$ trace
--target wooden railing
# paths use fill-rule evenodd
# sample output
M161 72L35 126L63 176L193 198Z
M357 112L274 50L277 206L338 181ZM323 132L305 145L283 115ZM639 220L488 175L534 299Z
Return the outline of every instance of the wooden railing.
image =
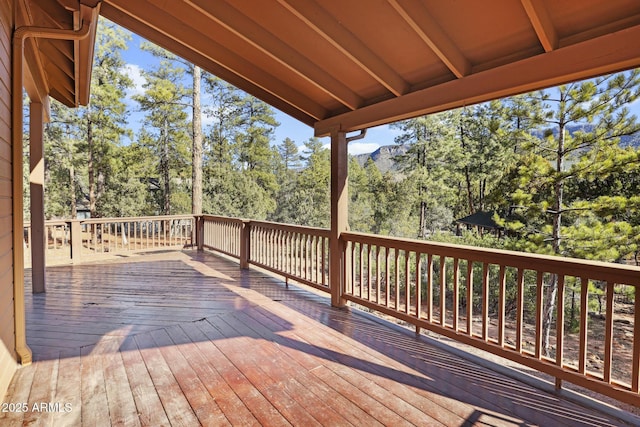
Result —
M329 246L329 230L323 229L259 221L241 220L242 219L203 215L199 223L199 230L203 237L201 246L239 259L241 266L245 268L251 264L324 291L329 292L329 266L328 262Z
M271 271L283 276L327 292L329 292L329 231L324 229L255 221L248 222L250 238L249 263Z
M241 219L207 215L203 215L199 220L198 230L203 239L198 239L200 249L204 248L217 251L239 259L241 258L241 250L242 234L245 222Z
M46 258L49 263L64 262L79 262L111 255L153 250L167 250L192 246L194 242L195 220L191 215L140 217L126 218L101 218L65 221L45 221L45 237L47 241ZM25 263L30 264L31 224L26 222L24 227L25 241Z
M342 233L345 244L345 299L428 330L520 363L555 377L557 388L565 380L635 405L640 404L640 269L636 267L556 257L392 238L356 233ZM614 304L614 288L622 285L636 287L633 304Z
M44 230L47 258L50 262L69 262L71 258L71 222L60 220L46 221ZM33 239L31 225L30 221L24 224L24 247L25 263L30 266L31 258L31 252L30 250Z
M343 299L414 325L418 331L423 328L525 365L556 378L557 388L565 380L640 407L640 268L632 266L378 236L351 232L342 233L342 284L329 284L329 230L323 229L204 215L47 222L48 258L75 260L133 251L195 247L217 251L238 259L243 269L253 265L327 292L334 286L341 286ZM25 245L31 244L30 227L25 224ZM620 287L625 289L625 298L615 298Z

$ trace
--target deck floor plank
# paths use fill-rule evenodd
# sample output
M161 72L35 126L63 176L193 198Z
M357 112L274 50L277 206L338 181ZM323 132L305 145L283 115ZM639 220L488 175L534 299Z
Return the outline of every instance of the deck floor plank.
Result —
M156 345L159 347L162 354L181 389L184 395L201 424L206 426L211 425L221 426L230 425L227 419L196 373L191 367L184 357L181 352L171 339L166 330L162 329L151 332L149 332Z
M125 339L120 348L121 355L127 376L130 389L132 393L141 425L150 427L157 426L170 426L170 423L151 377L133 336Z
M189 325L181 325L187 334L194 340L198 342L198 346L208 358L225 381L233 391L237 394L261 425L286 426L291 424L285 420L280 413L254 385L249 381L243 372L222 353L218 346L208 339L206 332L212 326L202 321Z
M201 343L192 341L179 324L166 329L174 344L178 346L182 354L224 414L228 421L233 425L258 426L260 425L251 412L237 395L224 380L215 368L210 362L206 355L202 353L199 347Z
M122 426L130 426L135 427L140 425L134 398L130 388L127 375L122 357L119 349L122 343L123 339L110 338L106 340L103 352L103 365L107 398L110 418L113 425Z
M65 349L60 351L55 401L64 405L64 410L54 414L52 422L52 425L81 425L81 407L82 403L81 394L77 391L81 389L82 380L81 377L81 348Z
M198 420L170 369L149 333L135 335L135 340L148 370L156 391L161 401L171 425L180 426L199 426Z
M87 264L50 267L47 271L47 293L32 295L26 283L27 340L34 353L34 363L17 371L4 402L67 404L71 411L48 412L0 413L0 425L110 425L153 426L198 425L332 425L377 426L381 425L604 426L624 425L619 420L481 367L409 333L401 332L350 310L332 308L326 294L284 283L258 270L240 270L237 264L206 252L176 251Z
M253 363L260 368L263 372L273 383L275 387L279 387L307 413L322 425L349 425L349 421L325 403L325 399L331 399L331 395L321 393L317 394L309 387L304 385L309 382L305 380L306 372L303 368L289 360L285 360L284 356L278 345L271 340L265 340L247 325L248 320L247 316L239 316L235 313L220 319L230 327L224 329L239 337L233 341L238 341L238 345L250 347L256 350L250 353Z
M100 342L95 345L81 348L81 399L82 403L81 408L81 417L83 425L111 425L110 421L108 404L102 359L99 348Z

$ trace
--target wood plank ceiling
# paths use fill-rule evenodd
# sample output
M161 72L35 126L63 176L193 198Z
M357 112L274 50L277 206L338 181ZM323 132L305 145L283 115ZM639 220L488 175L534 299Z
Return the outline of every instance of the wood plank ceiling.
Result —
M333 128L350 131L581 79L640 66L640 0L423 0L105 0L100 8L103 16L189 60L314 128L317 136L328 135Z
M28 38L25 47L25 59L28 64L24 85L31 99L40 99L48 94L68 106L73 107L88 104L97 19L97 15L93 12L92 8L77 1L67 0L19 0L16 12L17 27L25 26L49 29L79 31L84 21L92 25L88 37L81 41L55 40L44 38Z

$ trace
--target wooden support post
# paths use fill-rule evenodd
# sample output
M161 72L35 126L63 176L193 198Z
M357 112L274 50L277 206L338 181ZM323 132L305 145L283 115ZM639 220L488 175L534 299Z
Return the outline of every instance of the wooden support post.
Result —
M29 243L31 251L32 279L32 293L45 293L45 269L46 263L45 258L47 243L47 238L45 230L44 199L44 163L43 140L44 107L42 103L30 102L30 173L29 177L30 185L30 195L31 239Z
M343 296L345 277L344 259L345 261L344 244L341 238L341 233L348 230L348 158L346 133L337 129L331 132L331 216L329 281L332 305L338 307L343 307L347 304Z
M250 221L246 220L248 221L243 221L240 234L240 269L249 269L250 253L250 229L251 231Z
M201 215L195 216L196 226L195 234L196 238L196 242L197 250L199 251L203 251L204 249L204 217Z
M71 220L70 223L70 232L71 236L70 241L71 242L70 249L71 250L70 257L72 262L79 262L81 258L82 246L82 225L80 220Z

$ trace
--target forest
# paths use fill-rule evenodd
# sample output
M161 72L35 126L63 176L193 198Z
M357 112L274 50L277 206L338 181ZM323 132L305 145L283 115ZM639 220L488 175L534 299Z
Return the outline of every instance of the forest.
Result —
M453 242L616 262L640 262L640 124L627 107L640 96L640 70L635 70L428 116L419 117L390 125L399 133L392 143L403 147L402 154L393 159L396 168L383 174L371 159L361 166L354 157L349 164L349 224L352 231ZM123 53L129 37L125 31L103 20L97 36L90 104L74 111L52 101L51 120L45 128L46 188L45 208L47 218L75 218L80 210L87 210L92 217L112 217L198 213L222 215L322 227L329 226L329 152L318 139L274 141L277 124L272 107L157 47L146 43L141 47L159 58L158 66L144 71L144 93L135 96L135 103L145 115L144 126L135 134L128 125L127 89L133 84L124 69ZM454 220L476 212L492 212L497 223L505 230L502 238L468 232L455 236Z

